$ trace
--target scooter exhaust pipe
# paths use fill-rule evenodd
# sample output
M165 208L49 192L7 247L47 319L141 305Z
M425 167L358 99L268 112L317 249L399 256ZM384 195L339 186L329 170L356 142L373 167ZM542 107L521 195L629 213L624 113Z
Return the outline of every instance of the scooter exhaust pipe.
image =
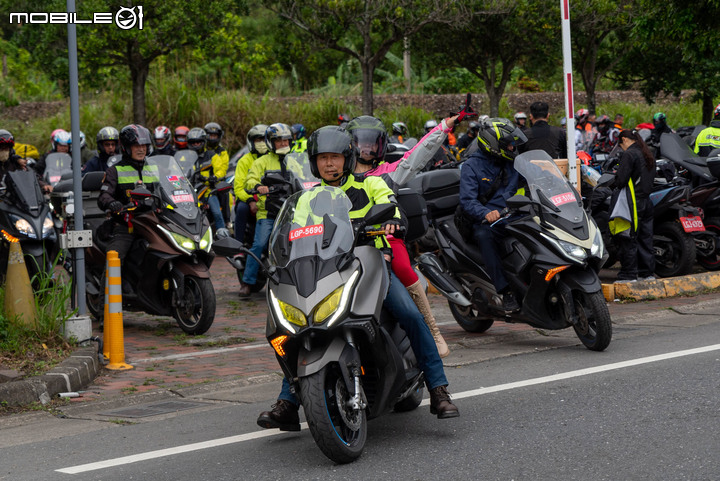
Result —
M431 253L424 253L418 257L418 267L421 272L433 285L442 295L452 302L462 307L470 307L472 304L462 292L462 288L446 273L436 256Z

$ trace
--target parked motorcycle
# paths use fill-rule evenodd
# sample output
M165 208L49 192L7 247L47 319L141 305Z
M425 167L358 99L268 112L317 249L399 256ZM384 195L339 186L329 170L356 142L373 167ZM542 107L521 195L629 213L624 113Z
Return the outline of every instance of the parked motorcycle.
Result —
M63 179L68 179L72 178L72 157L68 154L64 152L50 152L45 159L45 170L42 174L43 180L54 187L59 182Z
M2 235L0 242L0 274L2 282L7 271L7 265L10 242L20 242L25 259L26 268L31 279L38 273L50 274L52 270L52 262L55 256L57 238L50 212L50 208L44 197L34 171L17 170L6 174L3 185L0 185L0 228Z
M404 331L382 308L389 285L387 268L381 251L371 246L358 246L357 240L383 234L372 226L392 218L395 208L390 204L373 206L365 216L353 225L348 214L352 207L349 198L339 188L323 186L294 194L288 199L278 217L270 240L267 300L269 311L266 334L286 377L292 384L302 403L310 430L317 445L326 456L337 463L349 463L361 455L367 439L367 421L390 411L408 411L418 407L423 397L423 377ZM215 249L223 255L230 255L242 247L233 239L221 239Z
M426 200L439 250L438 256L432 253L424 253L418 257L418 266L423 274L448 300L451 313L460 326L468 332L485 332L497 320L526 323L535 327L554 330L572 327L583 344L591 350L602 351L610 344L612 332L611 321L598 276L598 272L607 256L600 231L593 220L586 215L579 195L564 177L547 153L536 150L518 155L513 166L527 182L527 196L517 195L508 199L505 234L500 252L506 277L521 306L520 311L509 314L502 309L502 303L484 266L482 250L463 238L455 224L453 214L458 203L460 174L455 170L444 170L427 173L415 180L415 187L419 186Z
M146 185L139 185L130 193L134 203L122 212L131 218L135 240L122 266L123 290L123 310L145 312L155 315L174 317L181 329L190 335L202 334L210 328L215 316L216 298L209 271L214 255L212 251L212 232L207 219L201 213L192 187L172 156L160 156L146 157L143 170L145 178L157 177L157 181ZM102 318L104 303L104 281L107 244L110 239L104 237L101 229L93 232L93 246L86 249L87 307L92 316L97 319Z

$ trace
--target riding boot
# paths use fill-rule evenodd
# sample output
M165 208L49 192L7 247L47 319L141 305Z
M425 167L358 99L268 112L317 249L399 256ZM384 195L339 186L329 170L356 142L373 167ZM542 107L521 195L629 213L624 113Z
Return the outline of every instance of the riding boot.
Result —
M425 322L428 326L434 339L440 356L442 358L446 357L450 352L446 342L441 334L431 310L431 308L423 287L419 279L417 282L407 287L407 289L425 320Z

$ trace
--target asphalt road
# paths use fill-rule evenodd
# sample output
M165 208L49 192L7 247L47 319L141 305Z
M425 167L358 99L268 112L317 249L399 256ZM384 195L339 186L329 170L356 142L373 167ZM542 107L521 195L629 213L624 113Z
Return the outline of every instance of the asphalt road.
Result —
M297 434L262 430L255 425L256 414L269 407L280 386L276 380L244 387L220 383L185 393L184 401L203 403L192 409L133 419L112 416L121 406L73 406L63 410L64 419L42 412L0 421L0 479L25 480L86 479L90 480L281 479L365 479L602 480L711 480L720 477L720 400L720 323L719 308L712 305L684 316L670 311L616 326L616 335L608 351L597 354L577 345L559 344L556 348L537 351L523 339L511 341L526 349L521 354L456 364L446 370L461 418L439 421L429 414L427 402L414 412L388 415L370 422L367 445L362 457L350 465L336 466L319 451L306 428Z

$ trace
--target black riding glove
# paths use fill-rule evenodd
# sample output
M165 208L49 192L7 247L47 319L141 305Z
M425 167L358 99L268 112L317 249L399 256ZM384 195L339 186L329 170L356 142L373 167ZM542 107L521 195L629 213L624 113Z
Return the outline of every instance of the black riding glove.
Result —
M108 207L111 211L115 213L119 212L123 209L124 205L119 201L115 201L111 202Z

